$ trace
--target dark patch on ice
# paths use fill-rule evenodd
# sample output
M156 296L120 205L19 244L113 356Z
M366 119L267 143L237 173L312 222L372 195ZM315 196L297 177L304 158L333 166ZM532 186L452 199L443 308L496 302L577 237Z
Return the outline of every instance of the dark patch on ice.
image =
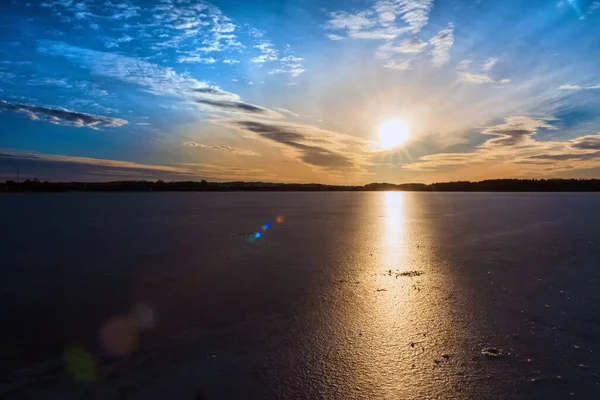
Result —
M506 354L500 349L492 347L487 347L482 350L482 354L489 358L499 358L505 356Z
M411 271L399 272L398 270L394 271L390 270L386 271L388 276L395 276L395 278L402 277L416 277L420 276L424 274L422 271Z

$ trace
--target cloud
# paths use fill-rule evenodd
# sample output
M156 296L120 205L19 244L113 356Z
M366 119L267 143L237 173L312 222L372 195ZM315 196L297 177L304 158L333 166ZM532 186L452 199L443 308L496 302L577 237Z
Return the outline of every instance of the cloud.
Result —
M578 84L567 84L559 86L560 91L561 90L571 90L575 91L582 90L591 90L600 89L600 84L598 85L582 86Z
M223 95L227 96L231 94L228 92L223 91L217 87L202 87L200 88L195 88L191 89L191 92L196 93L208 94L219 95Z
M274 49L272 44L268 41L264 41L259 44L254 46L254 48L259 49L262 55L252 58L251 61L252 63L261 64L271 61L276 61L278 58L278 53L276 49Z
M10 103L6 101L0 101L0 110L6 110L26 114L31 120L43 120L54 124L67 125L77 127L85 127L93 129L98 129L98 127L106 127L111 128L123 126L128 123L126 120L121 119L75 112L64 109L60 109L37 106L25 104L14 103Z
M232 147L227 145L219 145L215 146L211 145L207 145L197 142L189 141L187 142L183 142L183 146L190 147L196 147L204 149L214 150L231 153L239 155L255 156L259 156L259 154L253 151L239 148Z
M343 11L338 11L330 13L330 19L326 22L325 27L328 29L340 30L345 29L351 32L355 32L363 30L363 29L372 27L375 23L375 21L371 19L372 11L363 11L355 14Z
M250 37L256 38L260 38L264 36L265 32L255 28L251 27L248 33Z
M580 90L583 88L579 85L566 84L560 86L559 89L564 90Z
M494 57L491 57L487 59L482 66L482 71L484 72L488 72L496 65L499 60L498 59Z
M411 38L413 39L408 39L402 42L398 45L394 45L392 42L388 42L378 47L378 50L376 54L377 58L385 59L389 59L393 57L397 54L417 54L423 52L428 45L428 43L422 41L418 38Z
M142 179L162 177L171 177L171 178L194 175L193 171L189 168L183 168L176 166L143 164L134 162L49 154L8 150L0 150L0 170L10 170L10 175L6 175L7 178L14 175L14 167L18 166L22 177L45 179L86 180L93 179L98 180L133 179Z
M418 38L413 38L408 40L403 41L400 45L394 48L395 51L399 53L420 53L427 47L428 43L423 41Z
M72 87L71 86L66 79L46 78L34 78L27 81L27 84L31 86L48 86L66 88Z
M154 45L157 49L164 48L182 48L184 43L188 43L202 53L210 53L238 49L242 47L236 35L236 26L230 18L223 14L219 8L209 3L193 1L179 1L175 2L168 1L160 3L152 8L153 23L169 30L169 34L165 34L164 40ZM201 38L201 46L197 45L198 40L197 35Z
M290 55L280 58L280 67L274 69L269 72L269 74L288 74L293 77L297 77L306 71L302 63L302 58Z
M212 64L216 62L216 60L212 57L211 57L189 56L181 56L177 59L178 63L193 63Z
M345 38L347 37L336 34L329 33L325 35L325 36L331 40L336 41L347 39Z
M512 146L523 143L525 141L535 134L541 128L553 130L557 128L550 124L545 120L539 119L535 119L525 116L517 116L504 119L506 123L497 125L485 129L480 133L487 135L498 136L497 138L488 140L484 145L487 146Z
M297 117L301 116L300 115L288 109L279 107L280 108L274 108L274 110L279 112L291 115Z
M446 65L448 62L450 57L449 52L454 43L454 26L451 22L446 29L442 30L428 42L433 46L432 55L432 62L434 66L439 67Z
M355 166L349 157L333 150L320 146L308 144L312 139L297 126L278 124L269 124L257 121L236 121L232 124L245 131L255 133L263 138L292 148L300 153L300 159L305 163L328 169L348 168Z
M269 112L269 110L265 108L255 105L237 101L225 101L205 99L194 99L197 103L210 106L220 110L233 111L253 113L265 114Z
M600 150L600 133L595 135L588 135L577 138L570 141L570 145L572 148L584 150Z
M78 65L87 68L95 75L108 77L147 88L151 92L156 94L178 96L187 95L195 89L209 87L208 83L177 74L172 68L158 66L143 60L111 53L76 47L59 42L49 41L39 41L38 52L45 54L60 56ZM239 96L232 95L232 99L239 99Z
M239 96L212 86L205 82L186 76L179 75L171 68L163 67L138 59L115 54L80 48L56 42L41 42L40 52L61 56L77 64L90 69L94 74L109 77L147 88L152 94L173 96L189 101L209 106L214 110L256 113L262 113L266 115L274 115L268 109L241 101Z
M240 63L240 61L235 59L225 59L224 58L223 63L228 64L236 64Z
M403 165L402 168L414 171L434 171L452 168L471 169L471 174L477 173L477 168L472 165L485 163L487 170L512 171L513 176L526 176L531 173L538 177L540 173L557 173L572 170L594 168L600 166L600 134L583 136L567 141L535 141L535 135L539 129L558 129L549 123L550 119L537 119L525 116L516 116L505 119L505 123L489 127L483 130L481 134L496 136L477 147L474 152L464 153L442 153L427 155L419 158L417 162ZM505 172L499 176L507 176Z
M458 63L457 70L468 70L472 62L472 60L462 60Z
M410 60L408 61L399 61L391 60L384 64L384 67L391 69L397 70L401 70L405 71L410 69Z
M188 180L193 179L230 180L250 180L254 181L259 177L273 181L282 181L287 180L276 172L245 166L241 167L200 163L180 163L168 165L157 165L138 163L134 162L48 154L0 149L0 177L4 179L14 179L18 167L22 178L37 178L42 180L85 181L105 181L141 179Z
M476 84L487 84L494 83L507 84L512 81L509 79L503 79L496 81L487 74L483 73L477 73L461 72L458 79L460 82L464 82Z
M462 72L464 73L459 74L459 80L463 82L475 83L476 84L495 83L495 82L489 75L485 74L474 74L466 72Z
M594 152L592 153L580 153L574 154L576 153L554 154L543 154L530 156L526 159L530 160L532 159L535 160L547 160L558 161L581 160L591 160L600 158L600 152Z
M372 7L363 10L351 12L345 11L337 11L330 13L329 18L323 27L328 31L343 31L346 36L328 32L327 36L333 40L339 40L344 38L357 39L382 40L386 41L376 49L375 57L386 61L383 66L387 68L399 70L408 70L419 60L415 55L423 52L427 46L431 46L432 62L435 67L442 67L448 63L450 50L454 43L453 24L442 30L427 42L416 37L428 23L434 0L379 0L374 3ZM395 40L404 35L413 36L397 44Z
M470 65L472 60L462 60L457 67L457 71L465 71L465 72L459 72L458 77L458 82L464 82L476 84L492 84L490 83L508 84L512 80L505 78L498 81L494 80L489 74L490 70L499 62L498 58L490 57L482 65L480 73L476 73L466 72Z
M351 39L378 39L391 40L405 33L418 34L428 22L433 0L380 0L368 9L357 12L337 11L330 13L330 18L325 24L325 28L329 30L344 30ZM332 40L337 40L338 35Z

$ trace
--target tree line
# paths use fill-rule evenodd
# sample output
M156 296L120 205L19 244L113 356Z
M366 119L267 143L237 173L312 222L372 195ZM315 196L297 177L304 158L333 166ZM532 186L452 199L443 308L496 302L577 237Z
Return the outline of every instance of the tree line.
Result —
M600 179L497 179L474 182L466 181L431 183L433 184L411 183L396 184L386 183L372 183L362 186L309 184L256 182L209 182L205 180L197 181L150 181L146 180L134 181L88 182L56 182L40 181L35 179L20 182L8 181L0 184L0 192L59 192L82 191L130 192L193 191L350 191L414 191L437 192L567 192L600 191Z

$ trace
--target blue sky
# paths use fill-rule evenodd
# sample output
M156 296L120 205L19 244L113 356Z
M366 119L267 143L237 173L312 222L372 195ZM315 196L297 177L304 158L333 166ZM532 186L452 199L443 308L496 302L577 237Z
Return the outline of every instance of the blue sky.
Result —
M116 0L84 1L50 0L4 2L0 21L0 179L14 179L17 169L26 177L53 180L190 179L341 183L404 182L513 177L600 177L600 1L573 0L551 1L450 1L420 0L343 1L225 1L211 3L193 0L130 1ZM389 119L402 119L410 128L410 141L392 149L381 147L377 128Z

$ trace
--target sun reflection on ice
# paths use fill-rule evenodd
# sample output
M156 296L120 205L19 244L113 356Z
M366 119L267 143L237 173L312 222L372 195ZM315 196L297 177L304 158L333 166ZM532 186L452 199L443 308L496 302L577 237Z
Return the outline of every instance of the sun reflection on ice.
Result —
M403 251L402 240L405 234L405 193L401 192L384 192L384 208L383 210L385 219L383 237L382 239L384 260L386 265L386 269L390 269L397 268Z

